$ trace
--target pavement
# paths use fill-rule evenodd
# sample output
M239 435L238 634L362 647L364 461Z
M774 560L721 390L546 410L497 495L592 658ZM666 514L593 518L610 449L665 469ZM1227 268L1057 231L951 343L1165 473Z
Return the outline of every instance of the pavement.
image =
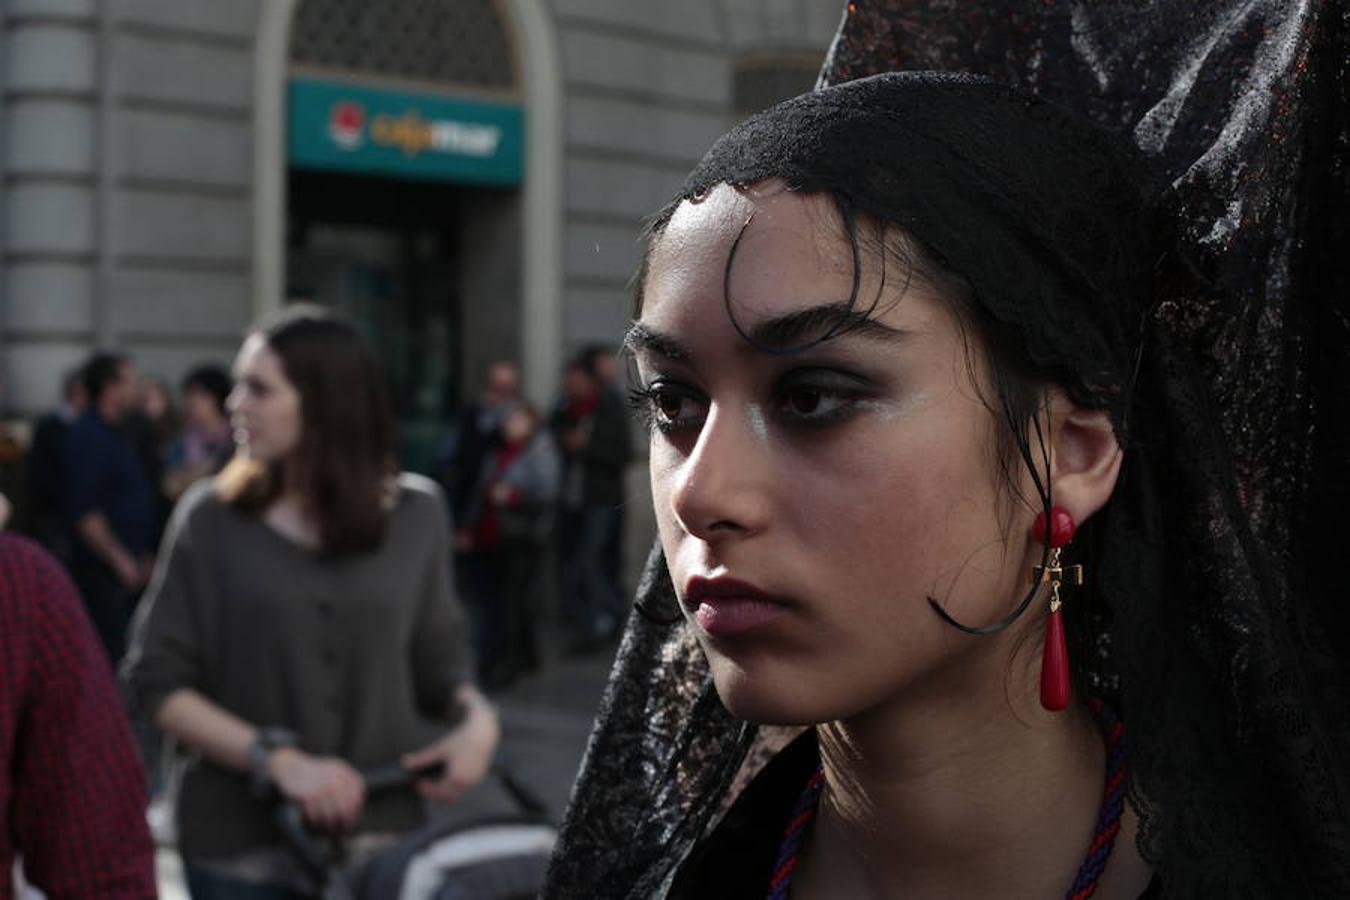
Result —
M585 656L569 657L563 650L565 638L554 626L546 626L544 638L545 663L540 672L522 679L507 689L489 695L498 706L503 731L497 759L532 793L544 802L554 822L561 821L617 645L613 644ZM491 815L513 812L513 805L499 784L488 781L464 797L456 806L436 817L456 821L470 821ZM179 859L172 846L162 845L156 858L161 900L188 900Z

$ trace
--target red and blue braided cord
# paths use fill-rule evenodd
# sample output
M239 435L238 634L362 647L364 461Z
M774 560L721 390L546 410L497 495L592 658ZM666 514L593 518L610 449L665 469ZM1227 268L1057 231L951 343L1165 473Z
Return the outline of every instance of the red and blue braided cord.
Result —
M1095 698L1089 701L1089 706L1097 719L1107 747L1107 770L1103 798L1093 839L1072 886L1065 896L1067 900L1084 900L1092 896L1112 851L1120 826L1124 805L1126 774L1126 749L1123 724L1107 704ZM793 810L776 858L766 900L787 900L802 844L816 815L824 780L823 770L818 766L801 793Z
M1096 716L1107 746L1106 779L1102 803L1092 843L1072 886L1066 896L1066 900L1084 900L1092 896L1111 853L1120 828L1120 822L1123 811L1126 785L1126 749L1123 724L1108 705L1094 697L1089 703L1089 707Z
M776 858L766 900L786 900L798 859L801 844L816 814L819 798L824 782L823 770L818 766L799 797L791 816Z

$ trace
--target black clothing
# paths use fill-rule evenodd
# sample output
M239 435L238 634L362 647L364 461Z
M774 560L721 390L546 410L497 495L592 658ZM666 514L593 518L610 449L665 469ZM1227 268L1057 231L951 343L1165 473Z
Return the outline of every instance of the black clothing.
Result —
M28 453L27 468L28 497L31 526L35 537L42 543L66 566L70 566L73 552L71 531L68 526L66 514L66 493L68 476L65 460L65 441L73 420L59 410L40 416L35 425Z
M562 610L578 633L577 651L602 646L612 640L624 618L625 594L619 578L622 554L622 509L625 499L625 473L632 456L630 426L624 403L617 390L603 388L592 401L580 399L562 401L549 424L563 446L562 435L580 433L586 436L580 449L565 450L558 538Z
M147 558L152 553L158 525L154 491L147 480L134 445L124 432L103 420L96 410L88 409L75 421L66 435L62 460L66 479L65 499L65 526L72 538L70 570L111 661L116 664L125 651L127 632L138 594L125 587L108 564L92 550L78 533L78 523L87 513L102 512L113 535L136 561Z
M151 548L158 547L173 507L173 502L164 491L165 461L168 442L161 425L140 412L132 412L119 429L133 445L147 484L151 492L154 506L154 524L151 542Z
M550 430L559 437L559 445L566 447L561 438L565 432L579 428L585 432L586 438L582 447L576 450L564 449L564 478L562 502L565 509L592 506L617 507L624 502L624 473L633 456L629 420L623 399L616 390L601 390L592 406L582 405L582 411L578 411L577 404L561 403L550 419Z
M136 447L123 431L103 420L93 409L84 412L71 427L65 443L65 467L67 479L66 508L67 518L72 528L88 512L101 512L107 520L111 531L133 557L142 558L153 551L156 513L152 490L140 462ZM101 563L81 539L76 546L76 561Z
M596 407L590 437L580 455L585 468L583 500L586 505L618 507L624 502L624 475L632 454L629 420L623 400L616 391L602 390Z
M459 417L459 427L453 444L445 458L438 463L436 476L447 496L454 524L463 525L471 520L470 507L474 502L484 462L501 443L500 427L504 409L485 407L477 403L466 405Z

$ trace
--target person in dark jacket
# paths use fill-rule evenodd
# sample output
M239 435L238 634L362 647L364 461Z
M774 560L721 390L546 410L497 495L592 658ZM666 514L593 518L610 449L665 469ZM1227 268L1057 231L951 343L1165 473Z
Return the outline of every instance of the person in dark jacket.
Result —
M74 368L65 375L62 386L62 401L56 408L41 416L36 422L28 454L27 476L30 531L33 535L66 566L70 565L72 557L72 537L65 519L65 499L67 476L64 459L66 436L70 428L88 406L88 396L80 368Z
M69 429L63 464L68 477L65 499L67 525L74 536L71 572L112 662L120 661L136 597L149 579L156 528L155 495L138 456L136 446L121 428L134 403L136 379L131 360L119 354L99 353L85 367L83 377L90 405Z
M448 496L454 522L461 523L468 521L468 507L472 503L483 461L500 444L500 427L507 413L520 399L520 371L515 362L500 360L491 364L485 373L483 388L479 398L465 407L459 416L458 429L437 467L440 481Z
M594 345L586 350L581 359L586 369L597 385L601 393L611 395L621 408L626 408L623 383L619 365L619 354L612 346ZM603 558L608 576L616 592L625 597L629 595L624 580L626 516L624 502L614 506L614 513L605 542ZM624 474L620 471L620 485L622 491Z
M614 581L606 553L624 499L624 473L633 453L624 402L615 391L604 390L581 357L569 365L564 378L564 395L553 417L552 426L564 454L563 494L564 525L561 530L562 597L564 608L578 634L576 649L583 650L609 642L622 624L625 598Z

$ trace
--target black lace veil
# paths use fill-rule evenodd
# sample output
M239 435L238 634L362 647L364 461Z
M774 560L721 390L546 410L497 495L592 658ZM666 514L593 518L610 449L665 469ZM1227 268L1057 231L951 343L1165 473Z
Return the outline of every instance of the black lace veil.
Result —
M822 74L822 88L894 68L979 72L1053 99L1132 139L1154 180L1055 105L975 79L874 78L791 102L727 135L693 172L682 197L713 183L781 176L803 188L832 189L872 213L904 224L972 282L981 305L1024 337L1028 351L1066 385L1110 410L1128 454L1117 492L1094 526L1097 616L1081 624L1077 649L1090 645L1102 690L1116 692L1131 738L1131 796L1142 817L1141 847L1171 897L1294 897L1350 893L1350 735L1347 731L1347 593L1337 553L1349 534L1341 519L1350 496L1350 329L1347 276L1347 13L1339 3L880 3L851 3ZM653 552L591 740L552 868L547 897L655 897L719 808L757 732L721 708L701 653L681 623L659 550ZM1039 148L1035 159L1008 159L1007 145L1030 148L1041 134L1072 136ZM893 158L868 157L899 152L915 164L899 175Z

